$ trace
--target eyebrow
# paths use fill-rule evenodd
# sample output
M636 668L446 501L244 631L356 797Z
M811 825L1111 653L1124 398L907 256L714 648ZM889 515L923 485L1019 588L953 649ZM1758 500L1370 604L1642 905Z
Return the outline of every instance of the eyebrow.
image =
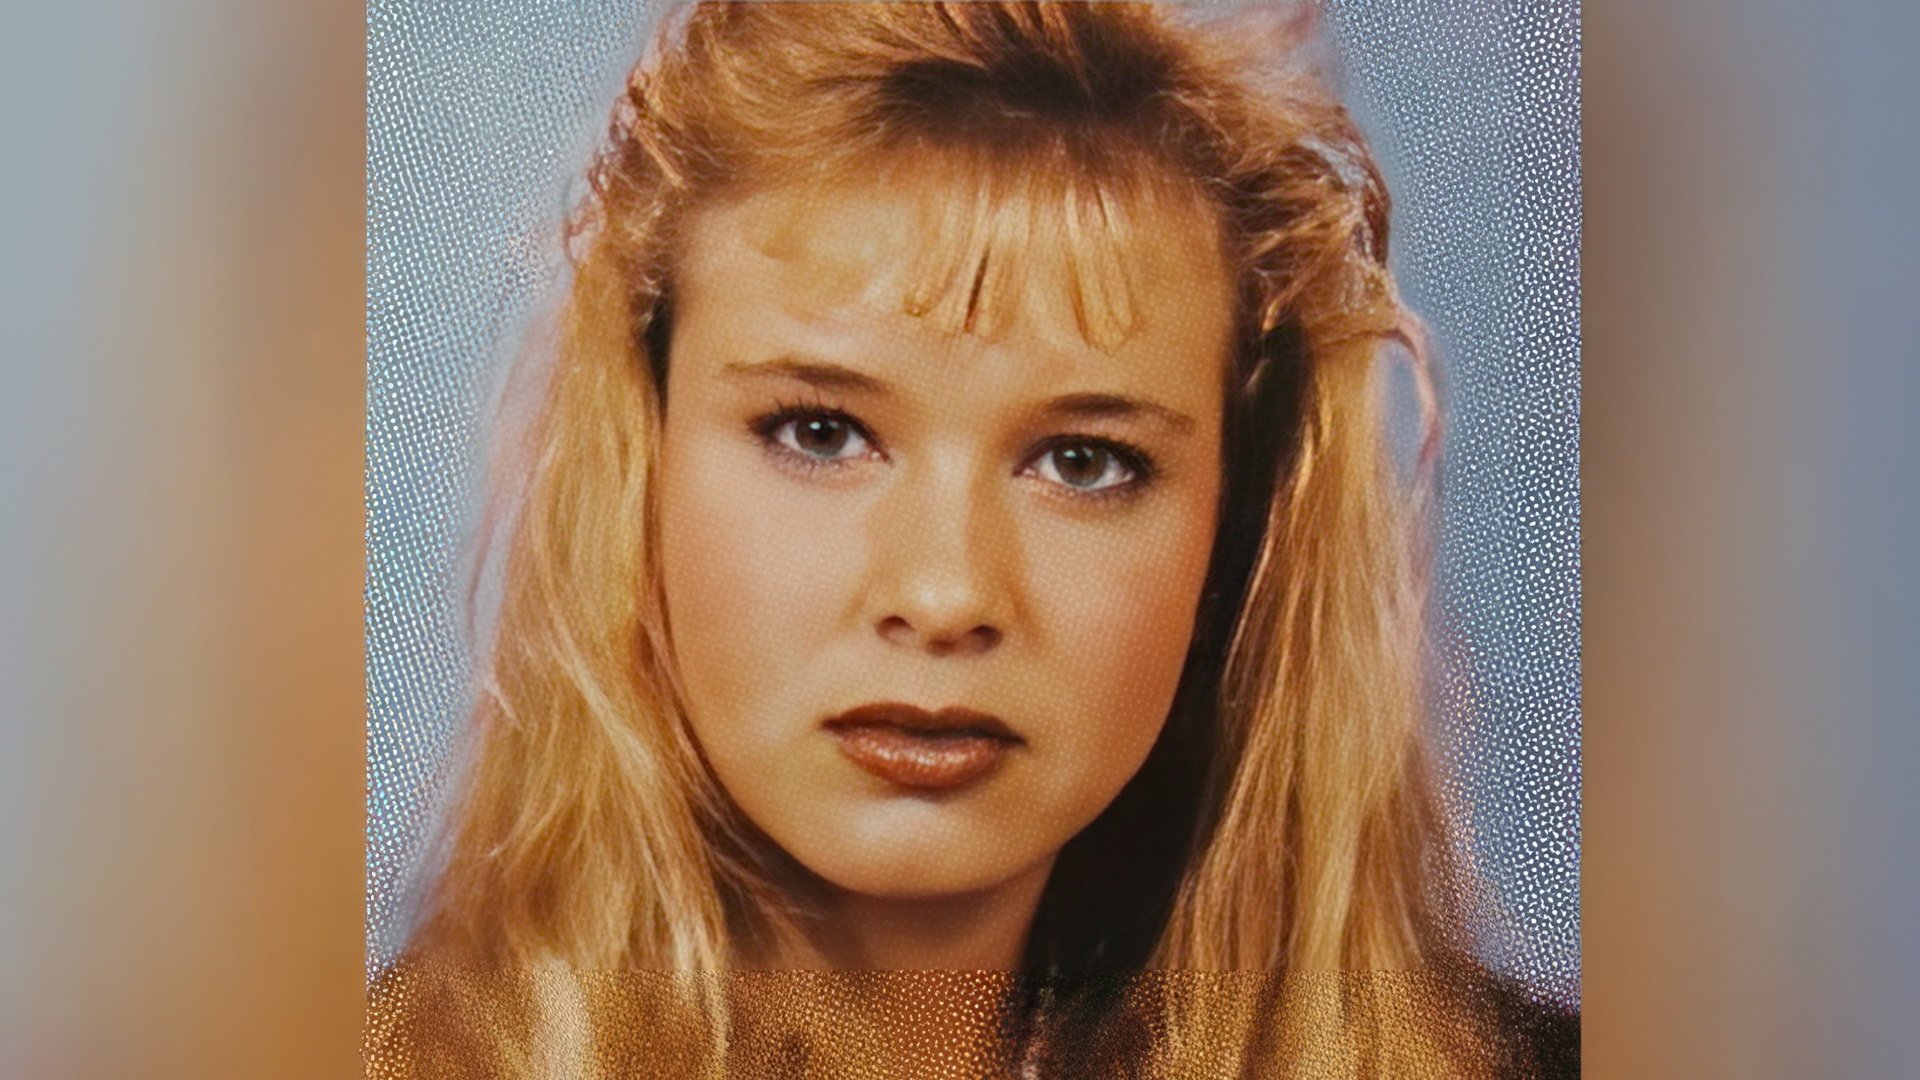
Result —
M723 366L724 373L736 377L793 379L818 388L887 396L891 391L887 383L873 376L838 364L792 357L782 357L758 362L731 362ZM1195 420L1187 414L1150 400L1113 393L1088 392L1063 395L1048 400L1039 408L1042 415L1051 417L1145 419L1157 422L1174 431L1185 433L1195 428Z
M836 364L786 357L752 363L730 362L722 368L726 374L743 377L773 377L797 380L819 388L880 395L888 393L888 385L873 376Z
M1087 418L1143 418L1156 421L1169 428L1181 432L1190 431L1195 425L1193 418L1182 412L1149 400L1124 395L1105 393L1078 393L1050 399L1042 408L1047 415Z

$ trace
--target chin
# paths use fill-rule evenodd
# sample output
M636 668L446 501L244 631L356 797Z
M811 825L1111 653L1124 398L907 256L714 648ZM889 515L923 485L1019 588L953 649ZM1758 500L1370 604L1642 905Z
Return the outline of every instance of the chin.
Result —
M923 829L904 834L876 828L836 830L836 835L849 841L844 845L801 844L787 849L811 873L840 890L878 899L928 900L983 891L1010 881L1046 859L1050 852L1014 850L1007 843L988 837L956 838L952 827L937 832Z

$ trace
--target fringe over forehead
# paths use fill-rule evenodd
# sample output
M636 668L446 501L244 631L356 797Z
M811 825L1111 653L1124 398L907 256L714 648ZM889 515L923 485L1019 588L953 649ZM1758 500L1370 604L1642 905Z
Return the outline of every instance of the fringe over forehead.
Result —
M904 309L955 331L990 335L1009 321L1031 288L1057 284L1032 278L1036 269L1058 277L1083 340L1111 350L1138 327L1138 280L1128 255L1169 227L1218 233L1230 267L1235 261L1219 199L1209 199L1210 178L1226 171L1229 144L1208 120L1222 81L1166 35L1166 11L1136 4L699 3L668 29L636 76L621 119L627 148L601 186L617 196L621 178L662 198L660 215L676 221L670 204L701 202L773 186L842 184L909 167L931 180L929 208ZM651 274L663 285L671 257L661 252Z
M1148 245L1193 242L1194 231L1218 233L1218 222L1192 199L1181 199L1122 170L1103 175L1049 158L1004 165L992 158L944 153L905 159L885 172L888 181L913 191L917 210L912 256L901 304L907 315L931 320L945 332L993 337L1016 320L1039 309L1050 319L1066 315L1082 340L1105 351L1115 349L1140 326L1140 291L1148 286L1142 264Z

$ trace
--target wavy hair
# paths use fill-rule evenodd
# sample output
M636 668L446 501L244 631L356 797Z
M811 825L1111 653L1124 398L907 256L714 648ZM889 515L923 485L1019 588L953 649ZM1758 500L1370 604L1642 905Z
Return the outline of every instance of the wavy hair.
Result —
M655 552L655 486L680 225L703 205L764 186L837 182L879 162L932 155L975 183L979 214L958 213L941 294L908 301L930 315L982 275L991 246L1014 242L988 222L1011 183L1023 184L1073 251L1083 332L1095 341L1127 332L1126 304L1097 270L1150 189L1185 193L1216 217L1237 284L1237 348L1227 378L1222 520L1190 657L1166 730L1138 777L1062 854L1036 920L1026 972L1070 988L1128 972L1434 972L1461 955L1461 874L1424 749L1425 481L1400 475L1384 431L1382 354L1397 343L1423 372L1428 347L1387 270L1388 193L1362 136L1302 55L1310 26L1282 16L1206 21L1176 9L1135 3L695 3L669 22L630 79L570 230L573 276L504 551L504 592L467 767L415 948L499 966L722 972L742 938L781 932L795 920L747 827L705 767L682 715ZM1347 984L1335 996L1281 995L1244 1016L1245 1025L1324 1025L1348 1033L1354 1067L1442 1055L1469 1073L1444 992L1414 1010L1370 1005ZM1153 999L1168 1072L1219 1028L1203 1001L1171 993ZM704 1002L715 1052L725 1045L724 1001ZM1436 448L1430 389L1425 467Z

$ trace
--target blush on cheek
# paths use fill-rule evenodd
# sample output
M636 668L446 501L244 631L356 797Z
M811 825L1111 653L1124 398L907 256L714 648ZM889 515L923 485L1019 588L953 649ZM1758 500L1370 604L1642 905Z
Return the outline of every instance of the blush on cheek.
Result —
M738 513L737 471L712 458L697 441L670 442L670 469L665 472L660 504L663 586L672 627L677 665L697 705L708 706L718 697L722 704L740 693L730 636L750 632L755 589L741 586L742 578L752 573L759 545L751 534L757 524ZM695 708L694 720L704 719L710 708Z
M1104 645L1105 683L1113 688L1113 697L1134 703L1126 712L1143 716L1140 722L1156 731L1173 694L1191 642L1194 606L1192 592L1179 587L1181 575L1162 567L1133 579L1142 587L1108 599L1101 618L1089 622L1090 641Z
M1169 503L1135 528L1116 531L1096 544L1080 543L1080 562L1090 572L1046 574L1058 610L1071 613L1082 638L1106 642L1114 664L1146 672L1163 670L1170 656L1174 665L1184 662L1212 548L1211 500L1191 497Z
M680 458L680 473L668 479L661 505L668 557L664 568L678 664L699 712L698 726L746 722L777 710L777 688L794 686L844 610L849 540L844 507L778 470L754 447L728 444L717 439Z
M1192 520L1170 512L1144 528L1117 535L1101 549L1087 547L1083 536L1080 550L1101 573L1044 575L1048 590L1041 604L1054 613L1054 636L1062 643L1056 669L1064 700L1074 702L1074 721L1060 732L1070 760L1081 762L1084 771L1072 794L1080 812L1089 815L1103 809L1144 761L1166 721L1188 653L1212 540L1203 504Z

